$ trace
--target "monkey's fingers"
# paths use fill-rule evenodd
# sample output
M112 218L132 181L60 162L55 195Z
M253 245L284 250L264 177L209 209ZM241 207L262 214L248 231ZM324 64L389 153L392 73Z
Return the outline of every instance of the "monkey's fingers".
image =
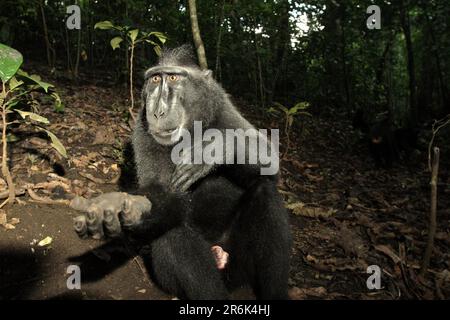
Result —
M74 228L80 238L86 238L88 235L87 225L86 221L86 217L83 215L74 218Z
M207 165L195 165L189 170L191 171L188 171L175 182L174 185L175 186L177 191L186 192L193 184L199 180L204 177L212 170L213 166Z
M170 190L173 191L186 191L187 189L190 185L186 188L185 184L189 184L190 178L194 175L197 168L194 167L194 165L183 165L182 167L178 168L177 169L172 177L170 184Z
M86 216L87 229L89 234L90 235L95 239L100 239L104 237L103 223L104 217L103 209L100 208L95 205L91 205L88 209Z
M143 212L141 209L142 205L140 207L133 198L127 198L124 202L124 206L122 211L120 212L119 217L120 222L121 226L125 228L129 228L136 225L140 223Z
M121 213L111 210L105 210L104 213L104 217L103 224L104 232L107 236L112 237L116 237L120 235L121 233L121 227L118 215Z

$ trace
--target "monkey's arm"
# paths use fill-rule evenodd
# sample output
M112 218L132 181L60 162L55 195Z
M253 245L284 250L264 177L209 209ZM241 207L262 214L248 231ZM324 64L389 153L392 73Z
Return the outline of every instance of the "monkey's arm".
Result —
M85 237L90 236L97 239L103 238L104 236L113 237L120 235L123 231L130 233L139 237L154 238L159 236L180 224L184 221L189 210L189 195L185 194L168 192L159 185L154 184L139 190L133 194L118 192L107 193L95 198L89 200L82 198L75 198L70 206L85 213L75 218L74 225L76 231L80 237ZM149 201L150 198L159 199L153 203Z
M153 203L152 211L148 214L144 214L140 222L131 226L125 228L125 231L137 237L144 239L155 239L171 229L183 224L186 220L188 215L191 211L192 206L190 194L185 193L168 191L167 189L158 184L154 184L140 189L134 194L138 195L142 195L159 200Z
M261 167L257 165L252 165L244 164L242 165L236 164L232 165L224 165L218 168L217 171L219 174L225 177L243 190L247 190L253 188L254 185L264 181L277 184L278 180L278 174L272 175L261 175L260 171Z

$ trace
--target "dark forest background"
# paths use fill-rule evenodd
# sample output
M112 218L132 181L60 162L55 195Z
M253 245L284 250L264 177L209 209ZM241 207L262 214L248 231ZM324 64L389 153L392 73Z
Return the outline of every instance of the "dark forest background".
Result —
M308 101L316 112L336 111L344 112L362 109L369 120L378 112L390 111L396 126L415 125L419 122L442 117L450 112L449 88L450 66L450 8L446 0L357 1L313 0L308 1L274 0L197 0L197 7L199 24L209 67L229 92L264 110L275 102L290 106L302 101ZM114 32L94 29L96 22L107 20L119 25L164 33L168 37L166 45L171 47L191 42L192 37L187 1L156 0L152 1L80 1L82 26L80 30L67 30L65 22L68 16L65 8L77 1L3 0L0 18L0 42L10 45L25 54L25 61L34 60L47 64L57 72L68 71L74 79L83 71L110 79L117 83L126 83L128 51L125 45L113 52L109 44ZM156 56L152 46L143 45L136 48L136 74L155 62ZM372 3L381 7L381 30L370 30L365 26L369 15L365 11ZM306 17L308 26L307 30L299 22ZM136 76L138 83L142 77Z

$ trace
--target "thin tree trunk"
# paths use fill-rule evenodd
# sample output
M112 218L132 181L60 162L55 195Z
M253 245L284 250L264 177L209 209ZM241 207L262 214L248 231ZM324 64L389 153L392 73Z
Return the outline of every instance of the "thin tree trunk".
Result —
M339 25L341 34L341 47L340 45L341 53L341 60L343 71L344 82L344 86L346 98L346 107L352 110L353 108L351 100L350 90L350 86L348 76L349 73L347 68L346 59L346 42L345 31L343 26L339 19L338 21Z
M73 67L71 55L70 46L69 35L66 27L64 27L65 33L65 42L66 48L67 66L67 70L70 71L71 77L73 74Z
M194 0L188 0L189 8L191 25L193 37L194 41L199 62L200 68L205 70L208 68L207 63L205 50L200 31L197 14L196 1Z
M39 3L43 27L45 44L46 46L46 50L48 66L51 67L52 67L52 60L50 51L50 46L51 46L48 35L48 30L46 21L45 14L43 6L43 0L41 0Z
M401 23L405 38L407 53L407 59L409 80L409 84L410 98L409 96L410 104L410 111L411 125L413 126L417 123L417 119L418 113L416 99L416 85L417 87L415 72L415 68L413 48L412 43L410 23L409 14L403 0L402 0L401 5Z
M428 268L434 245L434 239L436 231L437 223L436 219L437 201L437 184L439 165L439 157L440 151L436 146L433 150L433 159L431 179L430 183L431 189L431 203L429 225L427 245L422 263L420 275L424 276Z
M258 41L255 33L254 32L255 52L257 60L258 73L259 81L260 99L261 107L264 108L266 103L265 99L264 80L262 73L262 66L260 57L259 52Z
M130 115L134 122L135 124L136 120L133 112L134 110L134 99L133 80L133 64L135 44L132 40L131 46L130 59L130 71L129 84L131 107L130 105L129 111Z
M81 52L80 47L81 49L81 29L78 30L77 47L77 55L74 70L74 75L76 79L78 78L79 68L79 63Z
M7 111L5 106L7 93L6 91L6 87L4 82L2 82L2 90L0 100L0 104L2 108L1 112L2 118L2 159L1 168L2 174L5 179L7 183L9 192L9 196L7 200L0 205L1 208L4 204L8 203L12 205L15 199L15 188L13 180L9 170L7 160L8 160L7 143Z
M215 71L216 77L220 82L221 78L221 74L219 74L220 61L221 49L222 29L222 25L224 18L225 0L223 0L218 25L218 35L216 47L216 58Z
M273 65L273 69L275 70L275 74L272 78L269 92L268 93L267 102L272 103L280 76L285 73L287 47L288 49L291 39L290 34L289 11L290 8L288 0L284 0L282 4L282 10L278 24L279 30L275 48L276 53L275 58Z
M432 51L434 56L435 57L439 83L441 94L442 102L444 108L449 105L448 90L444 78L445 78L439 53L440 52L436 38L434 30L432 20L431 22L428 13L427 2L422 2L422 7L426 21L427 21L427 25L431 39L432 47L431 53Z

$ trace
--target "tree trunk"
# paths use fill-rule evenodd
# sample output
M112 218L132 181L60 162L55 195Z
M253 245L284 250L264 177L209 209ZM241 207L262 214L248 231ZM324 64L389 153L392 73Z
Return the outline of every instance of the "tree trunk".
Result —
M42 20L44 36L45 43L46 49L47 58L48 66L51 67L52 67L52 63L51 52L50 46L51 46L48 35L48 30L46 21L45 14L43 6L43 0L41 0L39 3L40 11Z
M416 80L415 69L414 56L412 43L410 22L408 10L403 0L402 0L400 13L401 17L401 22L402 28L405 38L407 54L407 60L409 80L409 88L410 94L409 98L410 102L410 117L411 125L414 126L417 122L418 113L416 99L416 88L417 84Z
M221 47L222 29L223 31L222 25L224 18L225 4L225 0L223 0L222 4L221 11L218 23L218 36L216 46L216 57L215 70L216 80L217 78L220 82L221 80L221 74L219 74L220 65Z
M276 52L275 60L273 66L275 73L272 79L271 84L270 90L268 93L268 103L272 103L274 98L278 83L281 75L285 72L286 59L287 48L289 47L291 39L290 34L289 14L290 6L288 1L284 0L282 4L280 18L278 24L278 36L277 43L275 48Z
M199 62L200 68L205 70L208 68L207 63L204 45L202 40L198 22L196 3L196 1L194 0L189 0L188 2L189 6L190 18L193 37L194 41Z
M444 72L442 66L441 58L439 54L441 51L438 45L439 45L435 35L435 30L434 32L433 24L429 17L428 13L428 9L427 2L421 2L421 6L424 12L424 16L427 23L427 27L430 37L432 46L431 47L431 51L433 54L436 61L437 73L441 95L443 107L445 110L445 107L449 107L450 105L448 90L445 80Z
M76 80L78 78L79 68L79 63L81 52L81 29L78 30L77 44L77 48L76 55L77 53L76 60L74 70L74 76Z

